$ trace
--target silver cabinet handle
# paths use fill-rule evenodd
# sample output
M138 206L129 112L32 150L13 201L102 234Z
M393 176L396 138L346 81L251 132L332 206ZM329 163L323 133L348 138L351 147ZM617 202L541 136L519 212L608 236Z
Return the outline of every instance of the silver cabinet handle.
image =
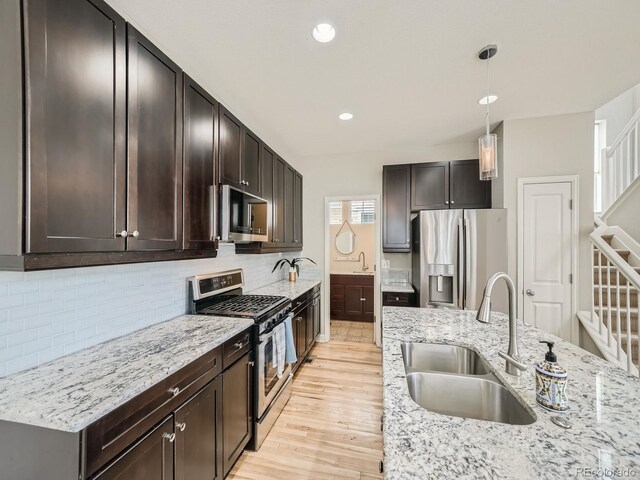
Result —
M445 204L448 205L449 203L449 201L445 201Z
M247 181L245 181L245 185L248 186L249 186L249 182Z
M134 232L128 234L129 237L138 238L140 234L139 233L137 230L136 231L132 231Z
M176 423L175 425L177 429L178 429L182 432L184 431L186 427L186 423L185 422L181 423L177 422Z
M123 231L117 232L115 233L116 237L120 237L125 238L128 236L128 232L125 230L121 230Z
M360 301L366 301L366 298L360 298Z
M169 389L169 393L171 393L174 397L178 395L180 392L180 388L178 387L173 388Z
M395 297L395 301L399 301L399 297Z
M449 202L452 204L456 203L452 200Z
M532 289L527 289L526 292L527 295L531 297L535 296L535 291L531 290Z
M171 443L173 443L175 439L176 436L175 433L164 433L162 437L162 438L167 440Z
M237 342L235 343L234 344L234 348L235 346L238 350L242 348L243 347L243 343L241 342Z
M248 365L251 367L255 366L255 362L254 361L250 361L249 363L248 361Z

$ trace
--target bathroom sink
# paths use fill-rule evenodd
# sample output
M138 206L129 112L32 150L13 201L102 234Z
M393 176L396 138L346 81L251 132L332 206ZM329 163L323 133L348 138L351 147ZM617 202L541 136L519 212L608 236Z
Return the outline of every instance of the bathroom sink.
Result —
M427 410L440 414L517 425L526 425L534 423L536 419L535 415L520 403L511 392L495 379L481 377L415 372L407 374L407 381L410 395L415 402Z
M456 374L473 375L485 375L490 373L490 368L487 362L478 353L471 349L462 346L425 343L403 343L401 347L404 360L405 368L408 373L415 371L428 372L440 372Z

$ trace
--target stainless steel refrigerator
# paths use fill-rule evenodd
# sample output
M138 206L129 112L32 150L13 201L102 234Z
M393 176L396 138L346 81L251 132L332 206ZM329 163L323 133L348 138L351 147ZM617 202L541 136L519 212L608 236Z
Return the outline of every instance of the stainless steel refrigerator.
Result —
M484 287L489 277L495 272L508 271L507 211L502 209L452 210L432 210L420 211L412 223L412 282L421 307L447 308L471 310L477 310L481 302ZM492 296L492 310L506 312L508 308L506 288L496 286L495 292Z

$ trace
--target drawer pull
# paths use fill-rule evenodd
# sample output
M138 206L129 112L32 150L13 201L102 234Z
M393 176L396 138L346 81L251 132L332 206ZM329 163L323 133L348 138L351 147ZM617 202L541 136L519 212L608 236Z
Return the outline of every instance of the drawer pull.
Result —
M399 297L395 297L395 301L399 301L400 300Z
M171 393L174 397L178 395L180 393L180 389L179 387L175 387L170 389L169 388L169 393Z
M177 422L175 425L177 429L178 429L182 432L184 431L186 427L186 423L185 422L181 423Z
M366 298L360 298L360 301L366 301Z
M235 344L234 342L234 347L239 350L243 348L244 344L241 342L236 342Z
M175 433L164 433L162 437L162 438L167 440L171 443L173 443L175 439L176 436Z

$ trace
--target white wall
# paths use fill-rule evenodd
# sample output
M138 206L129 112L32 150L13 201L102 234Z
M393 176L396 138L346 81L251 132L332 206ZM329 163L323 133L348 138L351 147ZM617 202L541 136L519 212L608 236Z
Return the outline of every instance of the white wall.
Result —
M607 145L611 146L619 134L620 134L631 118L640 107L640 85L637 85L613 99L595 111L595 120L606 120L606 137Z
M603 216L603 220L610 226L618 226L625 230L626 233L640 243L640 216L639 212L640 204L640 176L634 182Z
M135 264L21 273L0 271L0 377L23 370L76 351L169 319L187 312L187 277L242 267L245 274L245 292L284 278L285 269L271 274L271 269L281 254L257 255L235 255L235 245L221 244L217 258L181 261ZM288 259L298 254L288 254Z
M574 114L504 121L503 127L504 147L503 173L504 189L504 206L509 210L509 272L513 279L517 278L517 182L519 178L530 177L569 175L579 175L579 234L580 238L579 267L579 310L590 310L592 279L589 234L593 229L593 134L594 112L586 112Z

